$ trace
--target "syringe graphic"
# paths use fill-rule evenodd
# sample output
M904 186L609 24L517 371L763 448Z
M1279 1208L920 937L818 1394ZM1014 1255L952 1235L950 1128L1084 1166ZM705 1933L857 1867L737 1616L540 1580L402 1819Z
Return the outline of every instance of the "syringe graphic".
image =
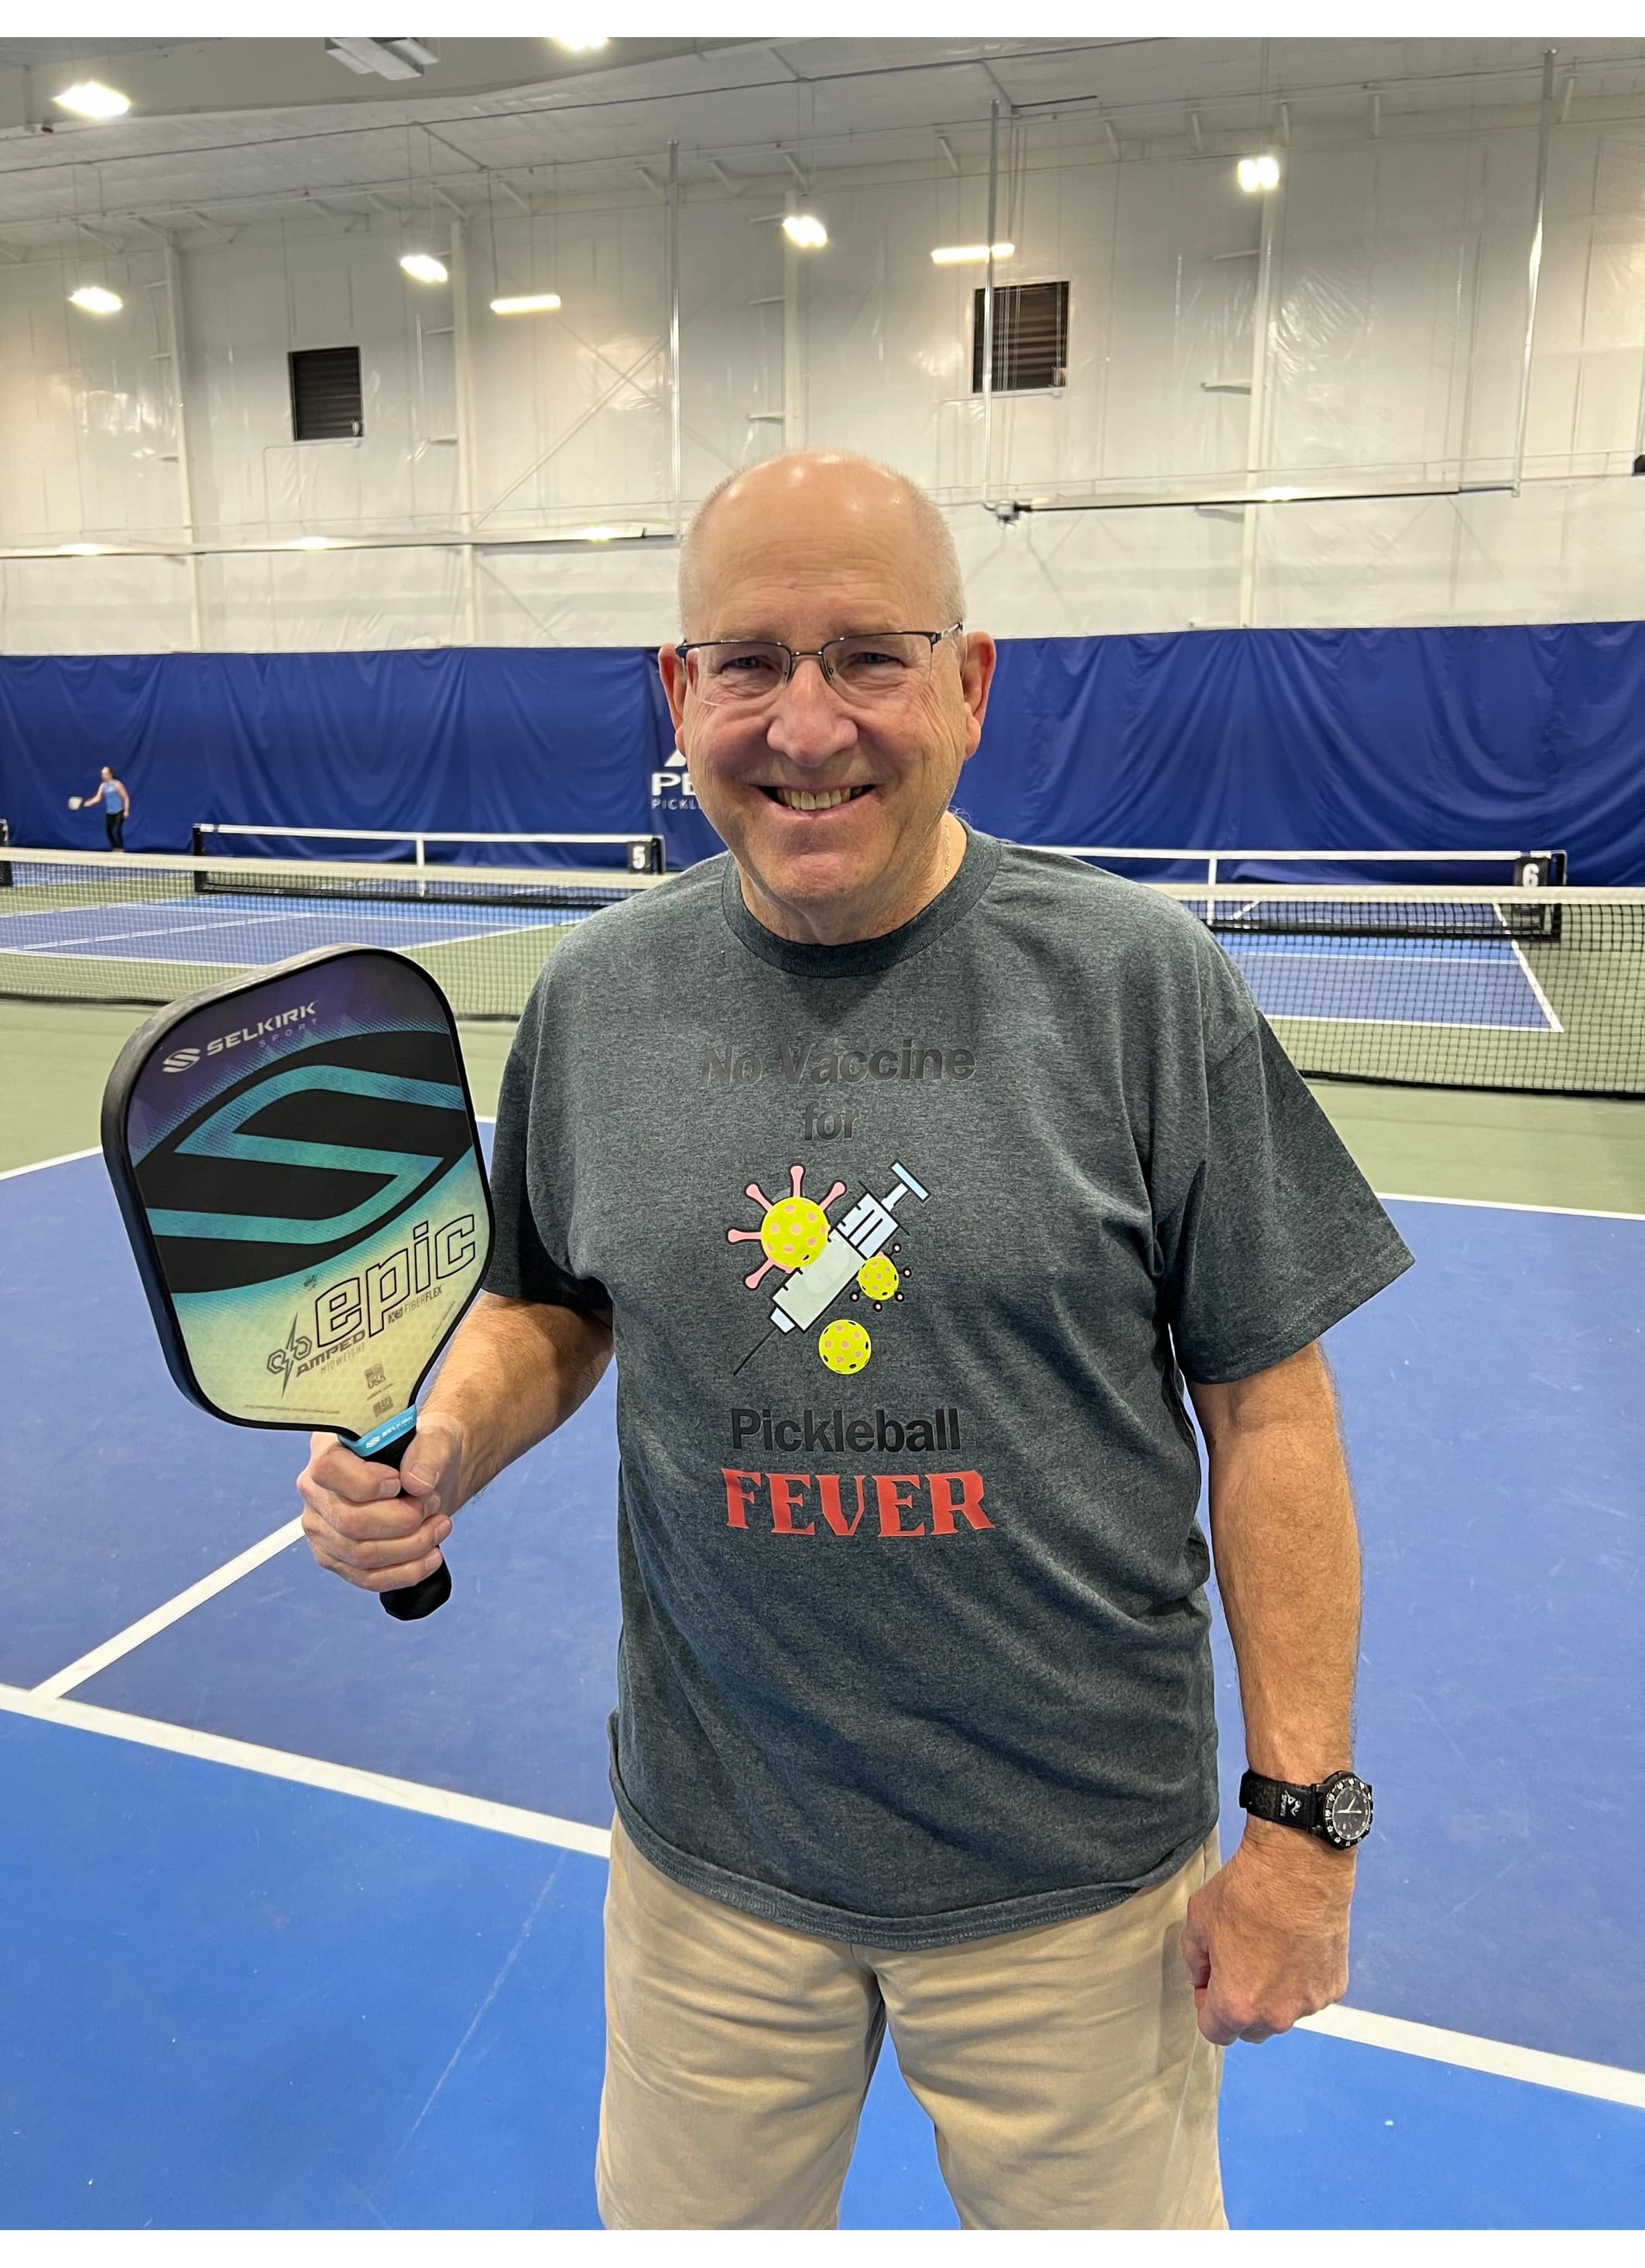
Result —
M896 1184L882 1200L866 1193L838 1225L833 1227L821 1253L810 1265L793 1271L774 1295L771 1322L781 1332L808 1328L818 1319L863 1265L889 1241L897 1225L893 1209L907 1193L926 1201L929 1193L904 1165L893 1161Z

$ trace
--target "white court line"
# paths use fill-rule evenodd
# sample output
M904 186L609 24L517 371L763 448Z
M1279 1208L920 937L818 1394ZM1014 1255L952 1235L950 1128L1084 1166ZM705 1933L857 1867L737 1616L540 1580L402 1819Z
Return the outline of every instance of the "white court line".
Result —
M1301 2021L1301 2027L1322 2035L1645 2110L1645 2073L1554 2054L1339 2005Z
M609 1857L609 1831L562 1818L206 1732L0 1684L0 1711L206 1761L602 1859ZM1627 2106L1645 2110L1645 2074L1340 2006L1303 2021L1302 2028L1354 2043Z
M389 1806L601 1858L609 1858L609 1830L529 1810L203 1731L62 1698L48 1698L22 1688L0 1685L0 1712L30 1718Z
M278 1555L301 1536L302 1528L300 1514L170 1600L31 1689L41 1699L57 1699Z
M1519 1212L1543 1213L1569 1217L1634 1221L1645 1220L1645 1213L1532 1204L1512 1201L1476 1199L1422 1194L1375 1191L1380 1203L1408 1203L1452 1205L1472 1209L1509 1210Z
M85 1149L39 1160L12 1168L0 1170L0 1181L21 1176L101 1154L100 1147Z

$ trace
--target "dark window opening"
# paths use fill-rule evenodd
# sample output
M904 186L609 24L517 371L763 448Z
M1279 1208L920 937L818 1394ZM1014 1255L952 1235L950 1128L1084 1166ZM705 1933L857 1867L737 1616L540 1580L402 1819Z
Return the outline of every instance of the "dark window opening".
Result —
M992 385L994 392L1036 390L1064 387L1066 379L1069 284L1066 282L996 286L994 295L992 353ZM979 287L974 293L972 392L983 392L985 290Z
M359 349L350 346L292 351L289 356L293 439L299 442L359 438L364 431Z

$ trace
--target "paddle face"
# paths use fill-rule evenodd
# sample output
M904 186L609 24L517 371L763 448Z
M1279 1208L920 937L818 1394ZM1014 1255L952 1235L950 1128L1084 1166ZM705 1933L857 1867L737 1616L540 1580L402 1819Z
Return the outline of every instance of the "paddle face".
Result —
M490 1200L454 1026L440 990L415 962L377 948L345 947L308 955L166 1007L135 1033L112 1070L103 1104L103 1147L172 1376L202 1408L238 1424L370 1435L409 1409L423 1378L480 1287L492 1241Z

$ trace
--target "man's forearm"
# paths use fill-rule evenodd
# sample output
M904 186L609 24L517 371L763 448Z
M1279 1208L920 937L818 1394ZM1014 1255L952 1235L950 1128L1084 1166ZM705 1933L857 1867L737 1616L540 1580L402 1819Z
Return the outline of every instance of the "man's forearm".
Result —
M611 1358L612 1338L609 1320L561 1307L503 1299L484 1293L458 1329L424 1406L424 1414L451 1417L460 1426L462 1448L459 1503L468 1501L508 1464L567 1420L593 1391Z
M1358 1538L1329 1376L1317 1346L1258 1376L1229 1387L1192 1389L1210 1450L1211 1528L1218 1583L1238 1668L1249 1765L1266 1776L1307 1784L1349 1764L1361 1594Z

